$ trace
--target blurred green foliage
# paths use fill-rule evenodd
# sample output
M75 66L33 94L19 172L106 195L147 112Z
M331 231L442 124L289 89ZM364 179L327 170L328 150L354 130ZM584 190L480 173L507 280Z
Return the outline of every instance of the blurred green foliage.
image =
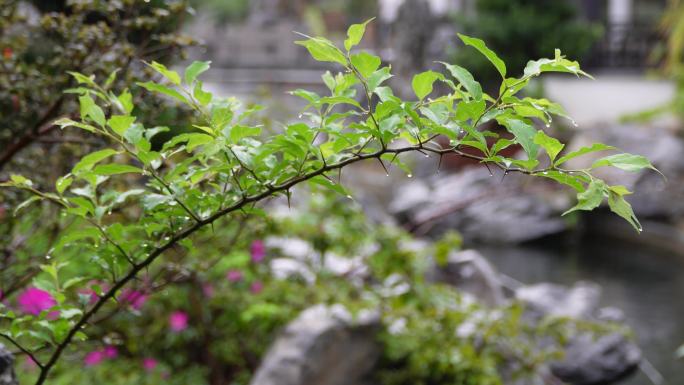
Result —
M549 1L545 0L476 0L473 16L456 16L456 20L464 33L484 39L490 47L499 54L510 69L510 73L516 74L521 73L529 58L546 57L552 54L555 48L559 48L568 56L581 61L589 51L593 44L603 33L602 26L582 20L574 4L566 0ZM456 53L454 61L471 70L478 79L490 85L500 78L482 56L462 47Z

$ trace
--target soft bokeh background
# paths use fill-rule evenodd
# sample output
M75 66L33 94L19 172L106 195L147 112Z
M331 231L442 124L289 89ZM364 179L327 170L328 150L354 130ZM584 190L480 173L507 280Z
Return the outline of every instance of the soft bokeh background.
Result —
M684 384L684 365L676 353L684 338L684 217L684 155L681 51L683 14L679 1L630 0L192 0L190 11L172 6L167 20L146 30L145 22L113 39L100 56L114 55L122 60L111 62L88 59L88 50L96 49L84 42L82 72L104 74L115 67L127 66L143 73L136 62L127 60L126 48L144 53L133 57L165 61L173 68L181 68L193 60L211 60L211 70L202 76L206 87L214 93L268 106L262 123L277 130L281 123L296 121L304 103L286 92L300 87L323 93L321 73L338 69L311 60L303 48L293 44L299 33L327 36L337 43L343 41L348 25L373 18L361 47L382 57L395 70L392 85L400 95L411 97L410 79L416 72L438 68L436 61L456 62L470 69L487 90L497 90L497 76L488 63L458 42L458 32L481 38L508 63L510 73L521 73L528 59L553 56L555 47L581 64L595 79L559 75L545 76L533 85L534 94L561 103L573 119L553 121L547 129L574 149L598 140L650 158L668 180L654 173L602 175L609 181L626 185L635 192L631 200L645 230L640 235L606 210L560 218L573 199L567 190L490 172L476 164L445 158L443 163L420 156L410 160L411 175L393 167L388 177L378 164L357 166L346 177L359 207L373 223L390 223L424 240L435 241L447 234L460 234L464 247L480 251L499 271L519 283L551 282L571 286L580 281L592 281L601 286L600 304L632 327L647 361L625 384L645 385L663 376L667 384ZM52 100L63 84L59 77L72 63L55 65L55 75L31 73L2 77L11 81L28 81L23 88L0 83L0 131L0 178L11 169L32 168L49 178L60 173L39 160L67 158L57 146L72 139L45 126L58 112L37 120L35 111L22 105L54 106L59 111L69 102ZM23 51L2 47L5 62L19 53L35 57L33 64L59 56L42 55L61 43L31 44L36 35L4 28L5 37ZM29 27L43 22L43 15L63 9L65 1L25 1L18 6ZM173 126L184 119L184 110L150 104L148 120ZM293 309L258 309L256 316L270 319L264 328L270 330L296 315ZM286 234L286 222L256 227L255 238ZM315 238L321 227L305 216L299 225L301 238ZM262 354L271 336L254 331L254 351ZM161 312L183 305L182 299L167 298L154 305ZM21 142L21 133L28 125L35 128L27 143ZM244 366L255 370L259 357L244 357ZM296 300L302 306L326 296L322 294ZM185 329L181 312L173 318L177 329ZM157 364L149 357L143 367L153 371ZM270 286L271 300L276 301L282 293ZM120 48L116 38L128 40L131 47ZM326 211L304 199L302 213L313 206ZM79 30L85 40L92 34L105 32ZM257 268L247 273L258 277L264 272ZM349 243L356 233L340 234ZM11 114L21 110L20 122ZM239 303L228 311L241 312ZM31 76L45 83L30 83ZM218 335L231 339L228 330Z

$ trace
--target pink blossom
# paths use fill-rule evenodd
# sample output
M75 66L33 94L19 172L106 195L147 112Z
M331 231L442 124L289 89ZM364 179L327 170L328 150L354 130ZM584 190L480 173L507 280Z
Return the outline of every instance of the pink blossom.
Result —
M124 289L121 294L120 301L128 304L135 310L140 310L146 301L148 296L144 293L140 291L133 289Z
M158 365L158 361L157 360L153 358L148 357L143 359L143 368L147 371L149 372L154 370L157 366Z
M266 252L265 246L263 241L259 240L254 240L250 247L251 259L253 263L261 263L264 259Z
M262 291L264 286L262 282L260 281L254 281L250 286L250 290L253 294L257 294L261 292Z
M27 355L25 358L24 367L28 368L26 369L32 370L38 367L38 366L34 359L31 357Z
M49 292L37 288L31 287L23 292L18 298L18 304L21 310L25 313L35 315L39 315L44 310L51 308L57 304L55 300Z
M87 366L95 366L101 363L106 357L105 351L103 350L98 350L90 352L84 357L84 364Z
M231 282L238 282L242 280L243 279L243 275L241 271L239 270L229 270L226 275L227 280Z
M170 329L175 332L180 332L184 330L188 327L188 314L182 311L173 311L169 317Z
M117 357L118 355L118 350L115 346L109 345L104 348L104 356L109 359L113 359Z

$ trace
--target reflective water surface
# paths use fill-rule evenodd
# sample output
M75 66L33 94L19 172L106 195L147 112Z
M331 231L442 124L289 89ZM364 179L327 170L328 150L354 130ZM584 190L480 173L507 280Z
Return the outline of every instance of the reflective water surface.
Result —
M630 326L635 329L639 343L646 357L663 376L667 385L684 385L684 360L675 358L675 351L684 341L684 256L647 249L623 242L605 239L590 239L574 244L547 242L542 245L506 247L486 247L478 248L501 272L525 283L550 282L572 285L575 281L584 280L599 283L603 289L601 302L603 306L614 306L623 310ZM623 383L630 385L647 385L652 383L640 372Z

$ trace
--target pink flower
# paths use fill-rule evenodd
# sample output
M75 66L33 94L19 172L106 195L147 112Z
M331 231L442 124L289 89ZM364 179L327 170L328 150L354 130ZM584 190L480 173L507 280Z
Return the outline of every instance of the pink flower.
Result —
M143 359L143 368L148 372L152 371L156 368L158 364L157 360L153 358L148 357Z
M188 316L186 312L180 311L173 311L169 317L170 329L175 332L180 332L184 330L188 327Z
M103 352L105 357L108 359L113 359L117 357L118 355L118 350L115 346L109 345L105 347Z
M34 360L34 359L29 356L25 356L24 367L28 369L28 370L32 370L38 367L37 363Z
M260 281L254 281L250 286L250 290L253 294L257 294L261 292L262 291L264 286L262 282Z
M239 270L229 270L226 275L227 280L231 282L238 282L242 280L243 279L243 275L241 271Z
M254 240L250 247L251 259L253 263L260 263L263 261L266 254L266 250L263 241L259 240Z
M94 366L100 364L106 357L105 351L103 350L98 350L90 352L84 357L84 364L87 366Z
M55 300L49 292L37 288L31 287L23 292L18 298L18 304L21 310L25 313L35 315L39 315L44 310L51 308L57 304Z
M147 299L147 295L140 291L133 289L124 289L121 294L120 301L128 304L135 310L140 310L146 301Z

